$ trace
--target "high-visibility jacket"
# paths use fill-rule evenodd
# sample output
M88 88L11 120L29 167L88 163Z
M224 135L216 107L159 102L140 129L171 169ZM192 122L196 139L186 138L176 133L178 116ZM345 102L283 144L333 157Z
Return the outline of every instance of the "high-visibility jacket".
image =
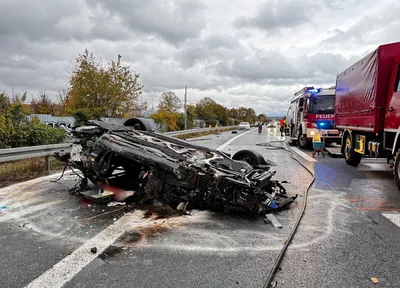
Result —
M286 120L285 119L281 119L280 121L280 125L281 127L285 126L286 122Z

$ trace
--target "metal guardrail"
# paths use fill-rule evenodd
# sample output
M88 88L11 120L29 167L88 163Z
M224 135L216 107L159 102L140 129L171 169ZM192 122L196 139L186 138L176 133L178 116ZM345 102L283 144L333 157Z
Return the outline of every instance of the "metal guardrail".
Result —
M239 127L236 125L234 126L226 126L207 128L197 128L185 130L174 131L163 133L164 134L170 136L175 136L189 134L197 133L202 132L216 131L223 130L227 130Z
M72 143L62 143L60 144L44 145L14 148L0 149L0 163L33 158L42 157L46 157L46 161L48 172L51 169L50 164L50 156L54 155L54 153L63 150L67 151L71 149ZM203 128L199 128L187 130L174 131L162 133L169 136L176 136L203 132L224 130L228 130L233 128L237 128L237 126L222 126L224 127Z
M20 160L39 157L52 156L54 153L63 149L65 150L70 149L71 143L62 143L60 144L44 145L24 147L14 148L0 149L0 163L5 162Z

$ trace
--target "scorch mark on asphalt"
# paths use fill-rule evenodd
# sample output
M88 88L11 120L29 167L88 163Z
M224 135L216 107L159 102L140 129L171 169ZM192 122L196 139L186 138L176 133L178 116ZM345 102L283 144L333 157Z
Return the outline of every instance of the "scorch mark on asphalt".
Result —
M150 218L146 219L143 219L144 213L143 211L135 211L134 213L130 213L123 216L98 234L86 242L72 253L63 259L36 279L26 286L26 288L61 287L72 279L84 268L89 264L127 231L139 230L145 225L153 226L167 222L172 223L176 220L172 219L165 219L155 220ZM91 252L92 246L97 248L96 254Z

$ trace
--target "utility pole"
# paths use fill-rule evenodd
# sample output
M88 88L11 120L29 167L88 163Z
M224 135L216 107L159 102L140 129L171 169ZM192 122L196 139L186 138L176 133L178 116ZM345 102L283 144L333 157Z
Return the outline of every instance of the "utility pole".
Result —
M187 87L185 86L184 104L184 125L186 131L187 129Z

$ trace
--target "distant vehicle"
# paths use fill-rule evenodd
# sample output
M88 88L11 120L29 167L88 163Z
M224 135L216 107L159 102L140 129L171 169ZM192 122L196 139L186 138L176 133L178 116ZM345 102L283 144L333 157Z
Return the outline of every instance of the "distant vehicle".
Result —
M400 42L380 46L338 75L336 82L336 99L335 103L336 125L342 132L342 152L347 163L352 166L358 166L363 155L375 157L386 158L388 164L394 167L394 178L396 185L400 190L400 81Z
M279 125L279 123L275 121L271 121L268 125L269 128L274 128Z
M249 122L241 122L239 125L238 130L250 130L250 126Z

